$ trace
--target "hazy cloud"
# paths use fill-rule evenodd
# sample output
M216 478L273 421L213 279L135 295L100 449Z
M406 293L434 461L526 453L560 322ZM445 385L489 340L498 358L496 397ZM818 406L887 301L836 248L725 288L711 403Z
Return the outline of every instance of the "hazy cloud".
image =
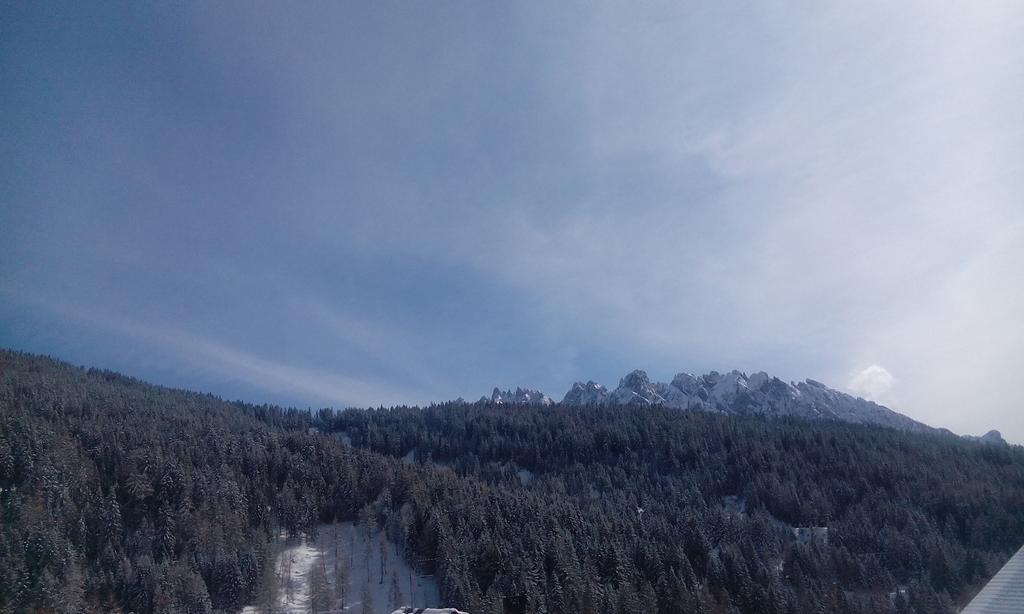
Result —
M414 5L385 3L320 5L299 11L269 5L148 6L103 16L75 4L12 6L0 37L0 70L6 84L0 157L5 194L0 220L8 248L0 264L0 343L131 370L126 347L141 337L164 352L141 373L158 380L228 387L219 377L245 383L228 388L256 399L265 391L295 403L420 401L478 395L497 385L530 385L559 397L575 378L613 382L636 366L664 379L681 370L763 369L787 379L810 377L880 399L924 422L976 434L995 427L1023 442L1017 399L1003 387L1023 360L1024 177L1024 46L1024 6L1008 0L960 6L913 1L785 5L584 4ZM32 294L69 300L140 328L97 339L69 320L30 311L18 299ZM880 365L900 379L887 384Z

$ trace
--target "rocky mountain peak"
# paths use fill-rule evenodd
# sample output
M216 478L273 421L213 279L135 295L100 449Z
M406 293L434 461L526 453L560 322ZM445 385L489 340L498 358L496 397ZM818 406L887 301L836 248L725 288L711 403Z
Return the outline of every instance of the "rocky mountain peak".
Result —
M481 402L489 402L494 404L515 405L549 405L555 403L552 399L538 390L528 389L517 387L515 391L505 390L495 387L489 399L486 397L481 397Z
M737 370L722 373L715 371L699 376L684 372L675 375L670 383L652 382L644 370L634 370L624 375L616 389L609 391L592 381L574 384L563 400L566 405L652 405L740 414L789 415L802 417L879 424L905 430L929 430L927 426L878 404L837 391L816 380L810 379L803 382L788 384L762 371L749 376Z
M566 394L562 401L562 404L583 406L599 404L603 403L609 392L606 387L591 380L585 383L581 382L574 383L572 387Z

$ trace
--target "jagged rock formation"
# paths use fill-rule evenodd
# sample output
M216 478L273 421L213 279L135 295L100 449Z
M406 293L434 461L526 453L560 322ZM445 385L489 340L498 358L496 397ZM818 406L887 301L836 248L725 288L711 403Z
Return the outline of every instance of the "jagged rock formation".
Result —
M572 405L594 405L602 403L608 394L608 388L589 380L586 384L577 381L563 399L562 403Z
M634 370L623 377L613 391L593 381L575 382L560 403L564 405L577 406L657 405L689 410L697 410L747 415L792 416L813 419L833 419L857 423L868 423L909 431L940 431L877 403L833 389L814 379L787 383L762 371L748 375L735 369L723 374L715 371L699 376L686 372L675 375L669 383L652 382L644 370ZM552 405L555 401L538 390L518 388L514 391L495 388L490 397L481 397L480 403L512 405ZM980 437L964 436L970 439L992 444L1005 444L1000 432L993 430Z
M879 424L904 430L929 430L928 426L873 402L834 390L815 380L787 383L762 371L749 376L737 370L722 374L715 371L701 376L685 373L677 374L670 383L651 382L646 372L637 369L621 379L617 388L611 391L592 381L586 383L576 382L561 401L567 405L661 405L686 409L741 414L788 415L809 418L837 419L851 422Z
M552 399L539 391L530 389L525 389L517 387L515 391L507 390L501 390L495 386L490 397L481 397L480 402L485 403L512 405L550 405L554 403Z
M994 429L989 431L985 434L979 437L977 436L965 435L964 437L967 439L978 441L982 443L993 445L1006 445L1006 442L999 431Z

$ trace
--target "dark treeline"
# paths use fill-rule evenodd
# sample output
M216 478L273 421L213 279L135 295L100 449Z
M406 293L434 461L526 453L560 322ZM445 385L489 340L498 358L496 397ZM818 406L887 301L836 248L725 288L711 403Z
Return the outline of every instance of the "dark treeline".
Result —
M379 523L421 569L437 574L447 604L478 614L505 612L952 612L1006 560L1024 536L1024 452L1017 448L837 423L767 420L648 408L515 408L453 405L428 408L310 413L222 401L214 397L153 386L109 372L79 369L45 358L0 350L0 611L209 612L257 602L274 535L310 531L319 523L349 520Z

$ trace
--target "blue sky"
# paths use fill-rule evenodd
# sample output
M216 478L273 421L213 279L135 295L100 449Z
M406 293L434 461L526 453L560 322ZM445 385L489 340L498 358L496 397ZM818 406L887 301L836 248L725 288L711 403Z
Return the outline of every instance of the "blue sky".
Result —
M765 370L787 379L813 378L884 403L931 424L974 434L993 428L1024 442L1018 373L1024 363L1024 172L1024 6L1016 2L938 3L578 3L236 3L3 3L0 18L0 344L230 397L308 406L373 405L477 397L494 387L533 386L559 398L577 378L612 384L634 367L666 381L675 371Z

